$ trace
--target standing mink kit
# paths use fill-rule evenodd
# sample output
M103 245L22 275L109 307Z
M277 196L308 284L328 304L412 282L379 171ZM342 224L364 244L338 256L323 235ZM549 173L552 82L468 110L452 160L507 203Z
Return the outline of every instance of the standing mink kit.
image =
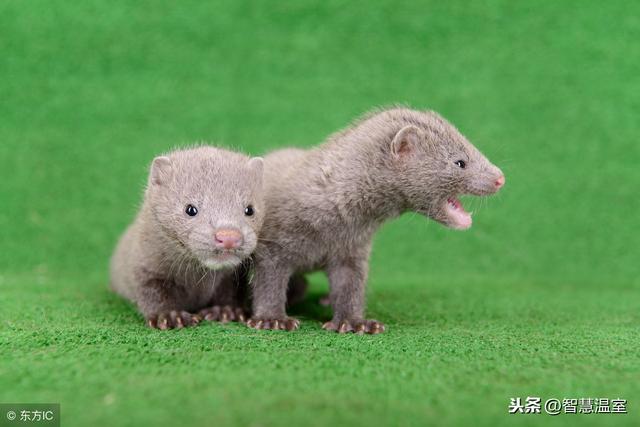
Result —
M136 303L151 328L169 329L195 325L201 320L245 320L237 294L237 272L233 269L250 256L256 245L263 217L262 186L263 160L217 148L203 146L197 148L180 150L155 158L152 164L143 203L135 220L120 239L111 261L111 287L122 296Z
M327 142L311 150L287 149L274 152L265 157L264 185L265 217L258 245L254 254L255 274L252 282L253 294L253 314L247 325L259 329L298 329L299 321L286 315L287 289L290 283L300 283L301 275L314 270L323 270L328 274L333 319L323 325L324 329L340 332L379 333L384 331L384 325L376 320L367 320L364 315L368 262L373 235L383 222L408 211L416 212L454 229L468 229L472 223L471 214L465 211L457 196L466 194L482 196L495 193L504 185L505 179L501 170L489 162L456 128L435 112L396 108L369 114L345 130L331 136Z

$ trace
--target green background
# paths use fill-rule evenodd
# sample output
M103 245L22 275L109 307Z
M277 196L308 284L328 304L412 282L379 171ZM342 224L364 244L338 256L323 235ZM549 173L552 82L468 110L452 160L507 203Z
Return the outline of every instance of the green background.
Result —
M20 1L0 2L0 402L60 402L64 426L217 425L281 426L374 425L637 424L640 417L640 301L639 256L640 6L632 2L572 1L403 2L393 1L244 2ZM134 215L152 156L174 147L204 140L257 155L281 146L312 146L372 107L397 103L440 111L506 173L507 184L498 196L465 202L475 213L474 227L465 233L449 230L414 214L387 224L376 237L370 269L369 315L387 323L388 332L380 336L342 336L322 332L319 321L331 314L313 302L327 289L325 277L314 274L311 296L293 312L304 319L300 332L258 332L239 325L208 324L194 329L166 332L147 329L136 311L107 290L109 256L119 235ZM510 396L628 398L628 415L506 415Z

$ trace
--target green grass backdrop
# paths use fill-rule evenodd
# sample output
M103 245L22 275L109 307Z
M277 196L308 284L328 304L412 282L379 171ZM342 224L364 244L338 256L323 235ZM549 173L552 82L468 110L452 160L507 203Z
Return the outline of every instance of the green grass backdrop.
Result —
M7 0L0 2L0 402L61 402L64 426L213 425L217 426L438 425L638 425L640 418L640 284L639 271L640 220L640 6L634 2L570 1L237 1L94 1ZM136 212L150 159L169 148L203 140L257 154L283 146L312 146L372 107L400 102L441 112L506 172L507 183L501 194L484 202L466 200L476 211L473 229L456 233L412 214L385 225L375 240L369 286L369 313L389 326L382 336L341 336L321 331L319 320L330 315L312 302L326 287L326 279L314 274L311 298L295 312L305 320L298 333L258 332L239 325L209 325L166 333L147 329L134 309L107 290L107 263L116 239ZM506 415L510 396L628 398L628 415Z

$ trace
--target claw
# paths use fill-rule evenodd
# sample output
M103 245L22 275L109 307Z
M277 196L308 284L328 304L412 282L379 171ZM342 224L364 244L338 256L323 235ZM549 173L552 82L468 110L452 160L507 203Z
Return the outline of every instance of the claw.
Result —
M274 330L282 330L291 331L299 328L299 321L296 319L255 319L251 318L246 321L247 326L253 328L257 329Z
M384 332L385 328L383 324L374 320L344 320L339 322L333 320L323 324L322 328L326 330L333 331L342 334L350 332L362 335L363 334L378 334Z
M325 322L322 326L323 329L332 331L336 331L337 329L333 322L329 321L330 322Z
M286 330L290 331L298 329L300 325L300 321L297 319L290 319L287 323L287 328Z
M162 330L177 329L181 329L185 327L197 325L202 318L198 315L193 315L186 311L173 310L168 312L162 312L157 315L149 316L146 321L149 327Z
M158 328L162 330L166 330L169 329L168 324L168 319L166 318L162 318L158 323Z
M228 305L223 307L218 306L214 306L204 309L199 312L200 316L206 320L211 321L219 321L222 323L227 323L233 321L245 322L246 318L243 309L239 307L233 307Z
M179 328L183 328L184 326L183 320L182 320L181 316L178 315L175 320L176 327Z
M371 334L378 334L384 332L385 328L383 324L375 320L371 320L366 322L367 324L367 332Z
M344 333L353 331L353 328L349 322L342 322L338 330L339 333Z

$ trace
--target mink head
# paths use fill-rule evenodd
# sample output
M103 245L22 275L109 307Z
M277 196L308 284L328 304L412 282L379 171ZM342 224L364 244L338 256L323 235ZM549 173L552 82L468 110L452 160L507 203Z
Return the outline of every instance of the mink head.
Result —
M158 233L162 233L166 240L183 254L195 258L204 266L211 269L220 269L237 265L251 254L256 247L258 234L262 225L263 218L262 179L263 163L261 158L250 158L241 154L211 147L204 146L197 148L177 151L153 159L146 195L146 200Z
M474 195L481 196L496 193L504 184L505 179L501 170L493 164L477 149L451 124L434 112L421 112L406 110L410 118L392 137L391 148L392 165L395 179L399 181L397 187L407 201L408 209L421 213L449 227L456 229L468 229L472 223L471 214L464 209L458 197L462 195Z

